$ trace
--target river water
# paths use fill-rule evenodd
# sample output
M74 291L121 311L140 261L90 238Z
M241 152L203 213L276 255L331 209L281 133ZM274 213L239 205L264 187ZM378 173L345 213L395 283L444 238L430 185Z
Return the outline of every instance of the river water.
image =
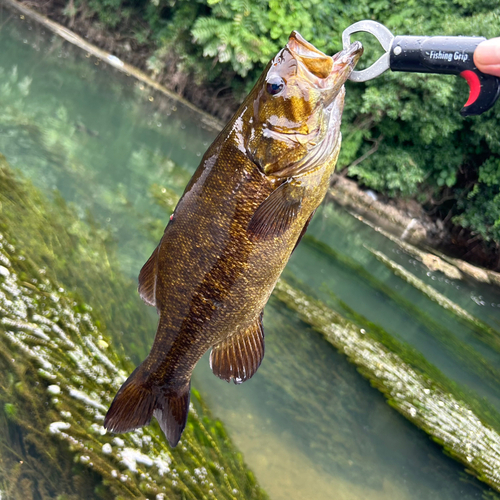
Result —
M198 114L148 88L19 16L2 10L0 38L0 151L14 167L50 197L56 191L75 206L82 218L92 217L115 238L121 271L134 279L156 245L171 212L158 199L179 196L216 133ZM256 376L241 386L229 385L213 376L205 358L198 364L193 381L215 415L223 421L257 479L273 500L452 499L498 498L488 488L470 476L423 433L387 405L382 395L336 350L274 297L265 309L266 357ZM494 375L500 368L500 354L477 336L469 326L395 274L372 254L367 246L381 252L488 325L500 336L500 292L489 285L450 279L437 272L431 272L389 240L329 202L319 209L303 242L298 247L285 271L285 277L341 314L353 311L423 354L444 375L500 411L500 388ZM137 340L148 344L154 335L155 319L151 313L151 338Z

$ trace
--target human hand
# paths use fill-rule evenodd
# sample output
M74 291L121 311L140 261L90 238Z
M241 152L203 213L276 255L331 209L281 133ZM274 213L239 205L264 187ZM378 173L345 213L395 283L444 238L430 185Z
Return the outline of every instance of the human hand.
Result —
M474 53L474 63L481 72L500 77L500 37L484 41L478 45Z

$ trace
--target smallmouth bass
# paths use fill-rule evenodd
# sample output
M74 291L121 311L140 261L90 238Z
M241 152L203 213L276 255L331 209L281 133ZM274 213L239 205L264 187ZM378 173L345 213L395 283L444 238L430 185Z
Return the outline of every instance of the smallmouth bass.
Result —
M327 191L336 164L341 142L340 125L345 93L344 84L364 50L359 42L331 57L319 51L296 32L292 32L287 44L268 65L252 90L236 113L206 152L169 221L161 241L139 274L139 293L145 302L157 308L159 320L156 336L150 353L119 389L104 420L104 426L112 432L126 432L148 424L154 414L172 447L177 445L187 421L191 373L202 355L211 348L210 365L215 375L229 382L241 383L251 378L261 364L264 354L263 309L281 273Z

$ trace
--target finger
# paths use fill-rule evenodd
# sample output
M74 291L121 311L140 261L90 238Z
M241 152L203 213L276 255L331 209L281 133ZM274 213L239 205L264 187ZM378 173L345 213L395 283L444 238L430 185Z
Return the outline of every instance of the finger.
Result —
M478 45L474 53L474 63L481 72L493 75L500 77L500 37L484 41Z

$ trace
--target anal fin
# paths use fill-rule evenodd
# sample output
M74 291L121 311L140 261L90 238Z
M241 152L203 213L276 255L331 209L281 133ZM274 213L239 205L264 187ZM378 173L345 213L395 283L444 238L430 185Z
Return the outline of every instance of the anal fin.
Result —
M159 249L161 245L161 241L160 243L153 252L151 256L141 269L138 281L139 281L138 292L145 303L152 306L156 306L156 286L158 267L158 259Z
M249 379L254 375L261 363L264 356L264 332L262 322L262 312L257 319L248 329L243 332L236 333L213 347L210 356L210 366L214 374L230 383L231 379L236 385Z

